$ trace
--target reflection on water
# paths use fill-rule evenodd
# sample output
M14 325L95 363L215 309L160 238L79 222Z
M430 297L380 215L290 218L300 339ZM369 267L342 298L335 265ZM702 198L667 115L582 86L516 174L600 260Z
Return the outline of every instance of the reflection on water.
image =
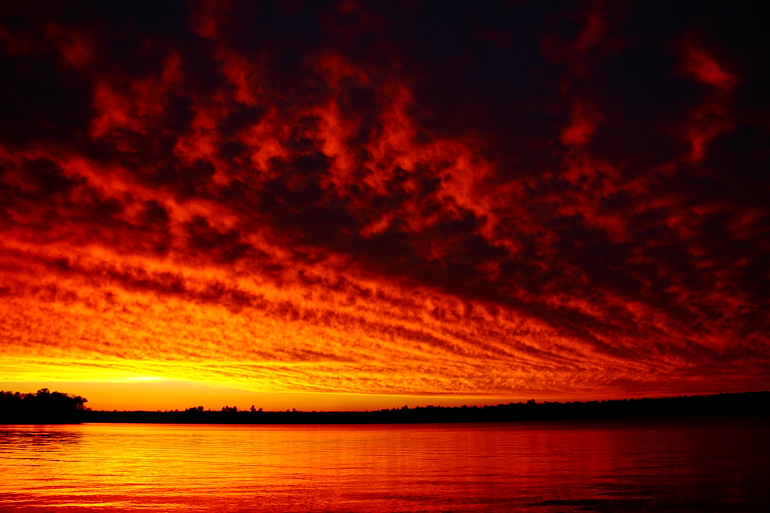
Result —
M765 417L465 425L309 426L263 426L95 424L64 426L0 426L0 511L211 511L234 512L259 511L439 512L458 511L525 511L549 513L567 511L770 511L770 419Z

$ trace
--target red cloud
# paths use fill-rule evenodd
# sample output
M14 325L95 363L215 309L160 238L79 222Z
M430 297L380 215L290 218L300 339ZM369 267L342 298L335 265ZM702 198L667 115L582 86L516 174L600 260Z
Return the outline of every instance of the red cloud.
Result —
M573 105L572 112L571 121L569 125L562 133L560 139L564 145L582 146L587 143L597 126L597 122L600 117L596 114L590 114L581 102L577 102Z
M685 67L686 71L698 80L704 83L723 89L730 89L735 83L735 79L724 71L714 59L702 50L688 43L685 47Z
M768 385L767 252L763 128L750 117L736 80L704 53L689 46L684 76L671 59L668 42L685 40L687 27L658 36L633 16L590 8L566 14L547 6L519 6L515 16L495 11L458 17L448 33L433 11L418 8L397 17L376 5L346 10L307 6L308 11L245 2L222 9L209 2L165 20L160 31L151 15L122 22L106 13L93 15L100 23L75 25L56 15L29 25L28 34L3 27L3 53L10 64L0 127L0 277L3 360L36 371L152 374L235 383L256 389L415 394L516 394L522 391L604 395L648 391L686 393Z

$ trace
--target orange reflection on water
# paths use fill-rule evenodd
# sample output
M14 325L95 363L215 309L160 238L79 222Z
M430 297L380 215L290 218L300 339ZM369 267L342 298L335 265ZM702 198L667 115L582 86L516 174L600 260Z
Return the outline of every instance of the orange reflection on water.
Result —
M770 499L765 485L770 476L769 419L747 417L731 419L700 419L464 425L315 426L98 425L58 426L7 426L0 428L0 510L25 511L45 506L46 511L126 511L130 510L221 511L540 511L654 511L663 507L694 510L755 511Z

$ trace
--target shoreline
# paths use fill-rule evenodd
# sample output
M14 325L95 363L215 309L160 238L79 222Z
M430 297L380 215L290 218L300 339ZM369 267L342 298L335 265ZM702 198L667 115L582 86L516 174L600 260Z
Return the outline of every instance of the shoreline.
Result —
M353 412L347 411L320 412L314 411L240 411L229 409L214 411L193 408L183 411L116 411L86 410L60 417L44 412L20 416L0 415L0 424L48 424L115 423L193 424L316 425L478 423L501 422L666 418L673 417L760 415L770 414L770 391L706 395L561 403L557 402L536 403L532 401L479 407L475 406L447 407L433 406Z

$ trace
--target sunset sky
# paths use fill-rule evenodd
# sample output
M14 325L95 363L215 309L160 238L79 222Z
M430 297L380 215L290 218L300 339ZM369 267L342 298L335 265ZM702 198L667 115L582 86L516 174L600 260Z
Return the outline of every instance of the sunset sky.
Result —
M0 22L0 389L28 392L44 387L86 396L93 409L165 409L232 404L279 409L363 409L422 404L490 404L531 399L573 400L764 390L770 388L770 93L770 31L749 2L427 2L406 0L362 2L2 2Z

